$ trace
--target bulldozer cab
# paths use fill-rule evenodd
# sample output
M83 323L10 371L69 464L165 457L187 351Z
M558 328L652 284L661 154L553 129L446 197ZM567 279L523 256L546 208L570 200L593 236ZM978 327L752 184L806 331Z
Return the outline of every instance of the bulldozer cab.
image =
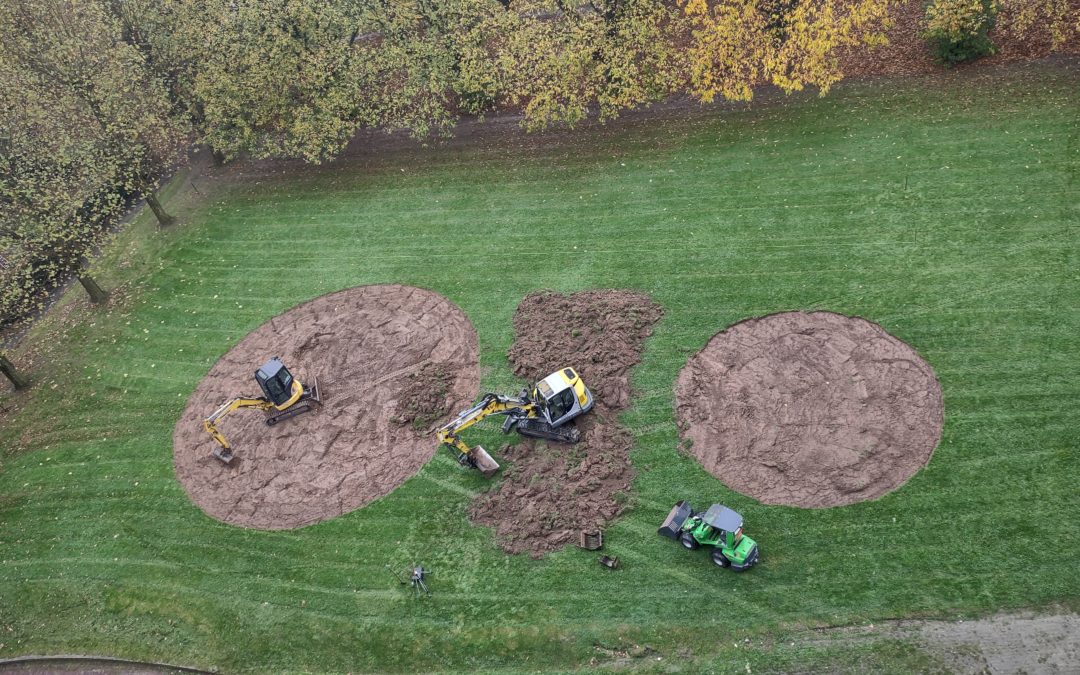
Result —
M261 389L265 398L271 401L275 406L280 407L291 399L293 395L293 386L294 378L279 358L275 357L268 361L255 372L255 378Z

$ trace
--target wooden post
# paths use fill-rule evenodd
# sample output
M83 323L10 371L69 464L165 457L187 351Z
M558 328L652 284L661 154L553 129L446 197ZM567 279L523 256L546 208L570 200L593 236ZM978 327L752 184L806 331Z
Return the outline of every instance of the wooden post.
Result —
M5 355L0 354L0 371L12 384L16 390L25 389L29 383L25 377L18 373L13 364L7 359Z

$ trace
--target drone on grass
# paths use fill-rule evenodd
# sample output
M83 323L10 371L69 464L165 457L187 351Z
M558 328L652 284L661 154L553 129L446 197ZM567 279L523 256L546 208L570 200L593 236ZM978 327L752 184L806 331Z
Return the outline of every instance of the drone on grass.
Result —
M424 569L422 565L410 568L412 570L406 570L404 574L394 573L394 575L401 585L409 585L415 590L415 597L430 596L431 592L426 583L426 576L433 571Z

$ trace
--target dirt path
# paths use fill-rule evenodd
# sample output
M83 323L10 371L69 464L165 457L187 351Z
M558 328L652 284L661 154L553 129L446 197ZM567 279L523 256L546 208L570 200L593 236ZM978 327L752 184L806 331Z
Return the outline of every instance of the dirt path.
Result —
M901 640L914 645L956 675L1014 675L1025 674L1070 675L1080 672L1080 616L1072 613L1054 614L1022 612L1018 613L1002 613L974 620L894 620L862 626L822 629L815 632L817 636L807 641L810 645L861 644L876 640Z
M473 401L479 386L478 343L474 328L461 310L435 292L401 285L379 285L353 288L326 295L289 310L257 328L220 359L194 391L174 431L174 465L178 477L194 503L212 517L233 524L261 529L286 529L312 524L350 511L383 496L417 472L437 451L430 430L438 418ZM302 383L317 375L324 401L319 410L267 427L258 411L237 410L218 425L235 450L236 457L229 467L210 456L216 444L202 427L202 420L230 397L259 393L252 373L272 356L279 356Z
M788 312L740 322L716 335L682 370L676 384L677 418L684 442L706 470L733 489L766 503L805 507L831 507L877 498L899 487L928 462L940 438L943 422L942 393L932 369L913 349L869 321L827 312Z
M1074 674L1080 671L1080 616L1073 614L1049 615L1021 614L1001 614L977 620L941 622L925 621L898 621L897 631L914 635L923 648L935 652L957 673L1025 674L1044 673Z
M59 656L27 656L0 660L0 673L7 675L54 675L67 674L94 675L159 675L208 674L211 672L188 667L136 661L109 657L57 655Z
M497 459L511 461L498 488L477 498L469 510L473 521L494 528L500 546L509 553L529 552L534 558L577 540L579 530L600 528L623 510L621 495L629 489L633 474L629 456L634 436L617 421L618 414L630 405L629 370L639 361L645 341L663 311L644 294L618 290L597 290L565 295L547 292L529 294L520 304L514 317L515 341L508 354L516 375L534 382L567 365L576 368L596 399L594 410L576 421L584 439L574 446L529 441L499 449Z

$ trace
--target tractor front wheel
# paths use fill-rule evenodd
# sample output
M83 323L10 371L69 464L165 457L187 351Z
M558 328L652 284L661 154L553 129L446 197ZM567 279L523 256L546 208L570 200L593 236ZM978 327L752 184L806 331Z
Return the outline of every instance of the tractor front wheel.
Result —
M730 560L723 554L721 550L717 548L718 549L713 549L711 556L713 562L717 565L723 568L726 568L730 566Z
M690 532L684 532L681 536L680 541L683 546L688 550L694 550L698 548L699 544Z

